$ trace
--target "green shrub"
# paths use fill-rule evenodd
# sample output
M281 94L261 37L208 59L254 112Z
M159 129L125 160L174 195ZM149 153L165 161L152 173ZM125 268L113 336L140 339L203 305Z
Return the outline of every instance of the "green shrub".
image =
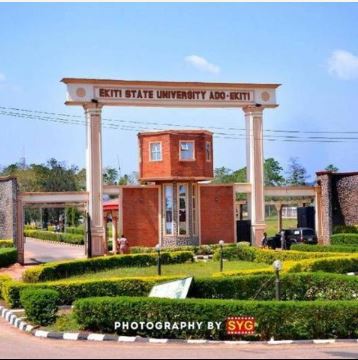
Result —
M331 273L336 273L343 274L351 272L358 272L358 254L347 256L338 256L329 258L315 259L310 259L298 262L292 263L284 264L284 270L291 272L314 272L321 271Z
M7 275L1 275L0 273L0 299L3 299L2 295L3 291L3 288L4 284L11 281L11 278Z
M5 267L7 267L17 262L17 250L14 248L0 248L0 268Z
M3 298L9 307L14 308L21 308L20 294L25 289L49 289L57 291L60 294L59 305L70 305L77 299L98 296L147 296L153 286L162 282L166 282L178 278L176 277L153 277L139 278L114 278L99 280L73 280L69 279L59 281L34 284L30 284L16 281L9 281L4 284L2 291Z
M358 252L358 246L340 245L330 245L326 246L320 245L310 245L300 244L296 244L291 246L291 250L294 250L304 252L329 252L342 253L346 253L348 254Z
M170 248L165 248L164 251L167 252L186 251L190 251L194 253L196 255L213 255L215 251L216 250L220 247L217 243L212 245L190 246L182 246ZM149 247L131 247L130 250L132 254L154 253L156 252L155 248ZM224 248L236 248L237 244L226 244L225 243Z
M331 236L331 244L334 245L351 245L358 246L358 234L336 234Z
M97 272L112 269L134 267L145 267L152 266L157 264L157 254L136 254L134 255L122 255L101 257L90 259L75 260L50 263L43 265L36 266L25 271L23 275L23 279L25 282L32 283L56 280L67 278L72 276L79 275L90 272ZM175 252L171 253L162 253L162 265L184 263L189 261L193 261L193 253L189 252Z
M23 289L39 289L39 288L56 290L60 295L59 305L70 305L76 300L82 298L104 296L147 296L154 285L176 279L178 277L151 277L147 278L114 278L102 280L66 280L35 284L29 284L13 281L6 281L3 286L2 295L10 308L21 308L20 294ZM289 273L281 275L281 296L283 300L351 300L358 298L358 278L344 275L320 273ZM271 300L275 297L274 282L274 276L271 269L271 274L238 276L232 277L208 278L195 279L189 293L190 298L253 300Z
M3 248L10 248L14 247L14 245L13 240L0 240L0 249Z
M358 298L358 278L344 275L320 273L309 273L285 274L281 274L281 300L353 300ZM273 273L270 274L239 276L234 277L206 278L195 279L190 291L189 297L194 298L217 299L258 300L273 300L275 297L275 277Z
M33 238L35 239L66 243L78 245L83 245L84 243L84 237L83 235L79 235L66 233L59 233L47 231L35 230L25 230L24 233L25 237Z
M55 322L58 309L59 296L58 292L53 290L43 289L26 289L21 292L20 299L21 297L21 303L24 307L27 319L37 325L47 326Z
M65 230L65 232L69 234L84 235L85 233L85 231L83 227L66 227Z
M355 233L358 234L358 226L348 225L336 225L338 226L334 226L333 230L333 234L351 233Z
M308 253L296 251L278 251L274 250L262 249L252 247L244 246L237 246L235 247L224 248L224 258L228 260L238 260L269 264L271 265L275 260L288 261L296 261L313 258L324 258L334 256L338 254L332 253L319 253L321 252L313 253L315 252ZM216 260L220 259L221 250L216 250L214 257L215 261Z
M158 338L174 338L178 339L197 338L203 338L215 340L235 339L239 337L226 335L225 320L231 316L253 316L256 320L256 339L267 340L272 337L278 339L358 338L358 301L337 301L293 302L212 300L195 299L177 300L146 298L111 298L107 297L82 299L75 302L74 307L75 318L84 330L107 333L113 333L115 321L132 323L149 322L157 323L190 322L221 322L220 330L208 330L206 326L192 330L178 328L177 330L163 328L159 330L154 326L154 330L128 330L121 328L116 332L120 335L131 336L137 335Z

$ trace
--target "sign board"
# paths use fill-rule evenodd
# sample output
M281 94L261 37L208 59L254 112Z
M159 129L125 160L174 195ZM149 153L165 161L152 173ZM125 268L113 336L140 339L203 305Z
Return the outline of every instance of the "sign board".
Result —
M192 282L193 278L186 278L180 280L169 282L154 286L150 292L149 297L159 298L180 299L186 299Z
M206 83L160 82L138 81L79 79L66 78L62 80L67 86L67 105L79 105L94 101L104 105L121 106L139 106L188 107L241 107L258 104L267 107L277 107L275 90L280 85L276 84L260 84Z

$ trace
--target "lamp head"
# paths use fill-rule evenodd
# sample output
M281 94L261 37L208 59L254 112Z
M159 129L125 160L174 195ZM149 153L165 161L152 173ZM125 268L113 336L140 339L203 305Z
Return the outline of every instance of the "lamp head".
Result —
M155 248L157 252L161 251L161 245L159 244L157 244Z
M225 244L224 240L220 240L219 243L220 246L223 246Z
M282 269L282 262L279 260L275 260L273 264L273 267L275 271L281 271Z

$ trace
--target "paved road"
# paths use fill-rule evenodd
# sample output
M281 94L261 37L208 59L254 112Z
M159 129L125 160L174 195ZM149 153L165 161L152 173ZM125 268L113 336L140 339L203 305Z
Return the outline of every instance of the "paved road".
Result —
M169 358L188 359L222 359L226 358L231 359L247 358L258 359L300 359L304 358L315 359L358 359L358 344L312 345L300 345L296 346L290 345L243 345L239 346L227 345L204 345L154 344L126 344L99 342L78 342L44 339L40 339L20 332L0 318L0 359L15 359L19 358L30 359L59 359L81 358L88 359L94 358L99 359L111 358L118 359L165 359Z
M25 249L25 264L33 263L37 263L63 260L70 259L83 258L85 255L85 251L84 246L74 246L66 244L60 243L54 243L28 238L26 238Z

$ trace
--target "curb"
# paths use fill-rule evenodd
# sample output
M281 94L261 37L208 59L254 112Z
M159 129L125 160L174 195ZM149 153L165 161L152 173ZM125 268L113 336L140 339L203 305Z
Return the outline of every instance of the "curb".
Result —
M169 339L145 338L137 336L133 337L100 334L81 332L77 333L57 332L49 332L41 330L36 330L33 326L28 324L20 318L15 315L19 310L9 310L2 306L0 306L0 316L21 331L32 335L39 338L74 341L112 342L123 343L138 343L161 344L176 344L199 345L253 345L257 344L274 346L275 345L305 345L310 344L321 345L341 343L358 343L358 339L326 339L304 340L280 340L260 341L218 341L194 339L189 340Z

